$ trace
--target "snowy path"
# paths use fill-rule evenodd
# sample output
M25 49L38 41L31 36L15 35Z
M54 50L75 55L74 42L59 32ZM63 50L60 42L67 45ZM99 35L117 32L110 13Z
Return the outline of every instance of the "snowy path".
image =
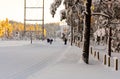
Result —
M120 70L116 72L111 68L105 67L107 66L102 65L102 63L97 60L93 59L93 57L90 57L90 64L88 65L84 64L81 60L82 60L81 57L82 53L81 49L75 46L66 45L66 47L61 40L56 40L52 45L48 44L45 42L41 42L37 41L32 44L33 45L29 44L29 41L25 42L26 41L21 41L19 44L18 41L11 42L9 41L6 42L5 40L5 45L4 44L4 42L0 42L0 79L120 79L119 74L120 74ZM3 43L4 46L2 46Z
M81 49L78 48L74 46L73 47L69 47L71 48L65 53L64 54L56 63L51 66L46 67L44 70L40 71L37 72L28 77L27 79L120 79L120 75L119 77L120 71L114 71L114 69L106 67L107 66L102 65L102 63L90 56L90 58L89 65L87 65L82 61L81 57L82 53Z
M44 43L38 42L32 44L34 45L30 45L29 42L25 43L24 42L22 47L20 44L16 43L17 44L11 47L6 45L6 47L4 44L4 47L0 47L0 79L25 79L25 78L33 73L34 73L42 69L43 69L51 64L63 53L64 53L65 50L67 50L68 46L65 46L61 43L63 42L56 42L51 45L47 44L45 41ZM8 42L11 44L14 42L12 41L13 42ZM6 41L5 43L7 44Z

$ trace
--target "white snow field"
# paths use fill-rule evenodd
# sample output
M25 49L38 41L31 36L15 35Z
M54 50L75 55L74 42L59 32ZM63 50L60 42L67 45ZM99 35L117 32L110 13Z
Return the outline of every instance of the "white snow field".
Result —
M81 56L82 54L82 50L79 48L75 46L70 46L70 44L66 45L59 39L56 39L56 41L54 41L52 45L49 44L45 41L33 41L33 44L30 44L30 41L0 41L0 79L120 79L120 69L117 71L114 70L114 68L105 66L102 63L90 56L90 61L89 65L86 65L84 62L83 64Z

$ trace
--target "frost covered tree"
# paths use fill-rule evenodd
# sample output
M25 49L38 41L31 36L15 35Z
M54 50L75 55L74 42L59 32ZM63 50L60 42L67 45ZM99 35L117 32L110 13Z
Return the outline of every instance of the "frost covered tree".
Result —
M90 7L91 9L92 0L64 0L63 3L65 7L65 9L61 11L61 20L65 19L68 25L71 26L71 45L72 43L73 42L75 38L74 37L75 32L77 36L77 34L76 32L77 32L79 33L80 29L80 23L83 23L83 18L84 20L84 38L83 53L83 58L84 62L88 64L89 56L89 49L90 33L90 29L91 15L91 11ZM55 14L57 9L60 5L62 2L62 0L54 0L54 1L51 5L51 6L50 10L53 17L54 17ZM77 28L78 28L77 31L74 29Z
M99 22L99 26L105 26L102 28L106 27L110 29L109 30L108 36L109 34L108 43L108 55L111 56L111 41L112 37L111 39L112 35L111 33L110 33L112 29L110 28L115 28L115 26L119 24L120 20L120 0L96 0L98 1L94 3L95 8L94 12L97 12L96 16L97 15L99 14L99 16L103 16L107 18L102 18L102 20L100 24ZM99 21L100 23L100 20Z

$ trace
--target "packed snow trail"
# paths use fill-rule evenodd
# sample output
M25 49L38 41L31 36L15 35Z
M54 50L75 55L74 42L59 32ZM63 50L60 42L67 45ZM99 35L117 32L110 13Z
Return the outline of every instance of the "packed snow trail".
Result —
M56 41L58 42L53 42L53 44L51 45L47 43L45 42L47 41L41 42L35 42L31 45L32 44L28 44L30 43L26 41L27 42L21 42L24 44L21 44L21 45L16 42L17 43L16 45L12 45L13 41L12 42L8 42L9 44L6 43L6 40L5 42L7 45L2 47L1 45L0 50L0 79L26 79L26 77L36 72L41 70L42 69L43 69L51 64L57 60L55 59L58 59L62 54L63 53L67 50L68 50L69 46L65 46L62 41L58 40ZM11 43L12 47L10 45Z
M0 44L0 79L120 79L119 74L120 74L120 70L116 71L112 68L111 67L109 68L103 65L102 64L102 63L90 56L90 58L89 65L86 65L82 60L82 56L81 58L82 52L83 51L79 48L73 45L73 46L68 45L64 45L63 41L62 41L58 39L51 45L45 42L47 41L39 42L37 41L32 44L32 45L25 41L21 41L20 45L18 42L20 41L15 41L13 42L7 41L3 47ZM14 42L14 46L13 44ZM11 47L10 45L11 43Z
M62 55L60 59L54 64L50 66L46 67L46 68L31 75L26 79L120 79L120 75L119 77L120 71L116 71L113 69L103 65L102 63L95 59L90 55L89 65L86 65L82 60L82 56L81 58L82 53L81 49L75 46L71 46L73 47L70 47L68 51Z

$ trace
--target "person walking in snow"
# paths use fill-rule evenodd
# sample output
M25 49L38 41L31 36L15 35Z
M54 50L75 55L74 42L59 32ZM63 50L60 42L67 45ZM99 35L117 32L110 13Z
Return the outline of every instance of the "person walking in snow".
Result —
M64 38L64 45L67 45L67 38Z
M53 40L54 39L50 39L50 44L52 44Z

